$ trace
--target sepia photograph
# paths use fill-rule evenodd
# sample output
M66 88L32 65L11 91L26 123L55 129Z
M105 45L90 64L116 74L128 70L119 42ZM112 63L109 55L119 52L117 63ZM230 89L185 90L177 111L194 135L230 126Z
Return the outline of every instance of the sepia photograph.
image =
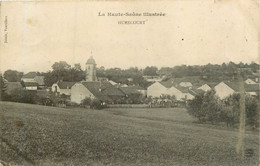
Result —
M29 1L23 0L5 1L0 1L0 166L151 166L260 166L260 160L260 98L259 94L260 60L260 2L256 0L144 0L135 1L127 0L79 0L75 1L65 0L36 0Z

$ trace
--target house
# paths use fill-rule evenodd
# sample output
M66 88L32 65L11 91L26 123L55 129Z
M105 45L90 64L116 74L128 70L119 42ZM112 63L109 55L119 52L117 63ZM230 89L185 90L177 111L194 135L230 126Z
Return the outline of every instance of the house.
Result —
M258 84L256 82L250 79L248 79L244 81L246 82L244 83L249 84Z
M240 92L239 83L237 82L226 81L222 81L217 85L215 87L216 95L220 97L220 99L223 99L233 94L233 93L237 93ZM252 96L256 96L259 91L259 84L244 84L243 87L246 93Z
M174 85L175 83L171 80L167 80L169 81L157 82L156 82L147 88L147 96L155 97L159 97L163 95L168 95L172 96L174 95L178 101L183 100L188 99L188 100L193 98L195 92L191 93L191 89L190 91L189 88L187 88L183 87Z
M10 94L14 93L18 93L18 92L22 91L22 86L21 82L6 82L6 93L10 95Z
M22 81L21 83L24 90L37 91L38 87L38 83L34 82L24 82Z
M79 104L82 100L86 98L90 98L94 99L95 98L101 100L102 102L109 103L120 103L120 99L121 101L124 97L125 99L125 94L120 90L107 81L102 82L96 81L83 81L81 82L75 83L71 88L71 101Z
M203 90L204 92L212 90L211 89L211 87L207 84L205 84L201 86L196 89Z
M71 87L77 82L70 82L60 81L52 85L51 89L52 91L53 92L60 95L63 94L69 96L71 95Z
M167 89L169 88L167 88L159 82L156 82L154 83L147 88L147 96L155 97L159 97L163 94L166 94L167 93Z
M24 75L23 76L21 79L21 81L26 82L35 82L34 78L38 75L37 74L36 72L30 72Z
M189 87L190 88L180 87L181 86L177 87L180 92L181 90L182 94L178 99L176 95L176 98L178 100L191 100L195 97L197 93L194 91Z
M30 72L26 74L21 78L22 83L23 82L33 82L38 84L38 88L42 88L41 89L45 87L44 78L46 77L42 76L38 76L36 72Z
M223 99L233 94L233 93L237 93L239 91L239 87L238 82L224 81L221 82L214 87L215 91L216 91L216 95L220 97L220 99Z

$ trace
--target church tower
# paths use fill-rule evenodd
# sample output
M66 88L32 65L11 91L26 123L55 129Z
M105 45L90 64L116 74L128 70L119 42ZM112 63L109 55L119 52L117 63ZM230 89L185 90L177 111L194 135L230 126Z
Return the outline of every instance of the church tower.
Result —
M96 63L92 56L87 60L86 65L86 81L90 81L89 82L93 81L97 81L96 72Z

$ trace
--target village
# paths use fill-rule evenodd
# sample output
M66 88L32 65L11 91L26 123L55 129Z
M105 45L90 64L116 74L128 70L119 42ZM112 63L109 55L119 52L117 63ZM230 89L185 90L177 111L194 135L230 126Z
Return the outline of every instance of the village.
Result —
M41 103L47 105L50 98L50 93L61 99L56 105L63 106L74 104L80 105L86 98L99 100L102 105L108 105L111 107L118 105L128 107L170 107L180 105L185 105L187 101L192 100L197 95L211 90L215 90L217 96L221 99L223 99L235 93L243 91L243 89L239 88L239 84L237 80L228 79L217 81L206 81L197 76L189 76L176 78L168 77L164 75L160 75L150 76L144 75L143 79L148 83L146 87L134 84L130 85L118 82L116 82L105 77L97 77L97 64L92 56L86 61L85 72L85 79L81 81L67 81L59 80L48 87L45 83L45 77L39 75L35 72L30 72L22 76L20 82L10 82L5 79L7 87L7 94L12 96L12 93L17 93L23 90L34 92L40 96L45 99L45 103ZM259 94L259 69L258 72L244 80L243 85L244 91L249 95L255 97ZM129 82L133 81L133 78L128 78ZM49 105L53 105L53 102L49 102ZM239 70L246 70L243 68Z

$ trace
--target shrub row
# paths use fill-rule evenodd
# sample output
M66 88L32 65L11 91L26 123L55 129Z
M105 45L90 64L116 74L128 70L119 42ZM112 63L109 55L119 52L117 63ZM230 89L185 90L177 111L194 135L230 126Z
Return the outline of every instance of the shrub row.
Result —
M188 113L193 116L197 118L200 123L209 122L213 123L211 124L216 124L221 122L225 122L227 126L232 126L232 127L239 123L240 117L240 109L243 108L241 104L245 104L246 122L246 124L254 128L260 127L259 126L259 116L258 107L257 103L258 103L257 99L248 95L245 96L245 98L241 98L241 94L237 93L234 94L222 100L215 95L215 91L214 90L196 95L194 99L188 102Z

